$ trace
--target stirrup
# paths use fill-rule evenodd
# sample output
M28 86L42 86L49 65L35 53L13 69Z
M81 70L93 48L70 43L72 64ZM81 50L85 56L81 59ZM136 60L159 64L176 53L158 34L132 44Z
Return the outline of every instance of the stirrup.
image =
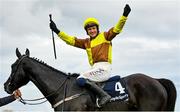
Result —
M103 107L99 105L99 98L96 98L96 104L98 108L99 108Z
M101 105L99 103L100 99L98 98L96 98L96 104L98 108L100 108L104 105L110 101L110 99L106 101L107 102Z

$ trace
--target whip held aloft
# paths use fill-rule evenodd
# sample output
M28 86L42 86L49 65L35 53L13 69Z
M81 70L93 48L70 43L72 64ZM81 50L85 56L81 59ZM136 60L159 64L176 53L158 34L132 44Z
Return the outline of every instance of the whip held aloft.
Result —
M55 43L53 30L51 30L52 32L52 36L53 44L54 54L56 60L57 56L56 58L56 52ZM52 20L52 16L53 15L49 14L50 19L50 23Z

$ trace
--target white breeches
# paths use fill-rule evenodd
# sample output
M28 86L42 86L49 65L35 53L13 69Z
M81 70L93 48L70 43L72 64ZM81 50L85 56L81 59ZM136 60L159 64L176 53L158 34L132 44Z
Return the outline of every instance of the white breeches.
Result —
M77 78L82 78L89 79L91 81L98 82L102 82L108 80L110 78L111 70L112 72L111 64L107 62L97 62L99 63L95 63L90 70L87 71L80 74L81 75Z

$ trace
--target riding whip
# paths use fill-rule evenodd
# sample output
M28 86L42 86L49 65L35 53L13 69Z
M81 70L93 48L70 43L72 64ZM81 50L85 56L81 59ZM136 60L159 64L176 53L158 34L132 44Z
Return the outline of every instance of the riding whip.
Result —
M56 52L55 43L53 30L51 28L52 34L53 45L55 60L56 58ZM49 14L50 19L50 23L52 20L52 16L53 15Z

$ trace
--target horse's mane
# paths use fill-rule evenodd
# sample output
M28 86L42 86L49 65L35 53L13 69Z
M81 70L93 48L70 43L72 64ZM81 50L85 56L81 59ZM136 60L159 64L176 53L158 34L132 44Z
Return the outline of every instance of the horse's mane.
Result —
M32 60L44 65L45 66L57 72L67 76L76 77L80 75L77 73L66 73L59 70L49 65L43 61L37 58L33 57L29 57L31 60L32 58Z

